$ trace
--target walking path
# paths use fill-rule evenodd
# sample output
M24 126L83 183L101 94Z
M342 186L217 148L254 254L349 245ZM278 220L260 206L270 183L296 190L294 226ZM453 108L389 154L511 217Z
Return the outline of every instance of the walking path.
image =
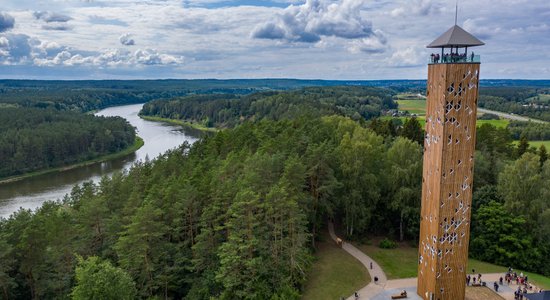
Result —
M371 258L351 244L346 242L341 245L343 249L362 263L368 271L372 280L368 285L357 291L359 295L359 299L372 299L373 296L379 294L384 291L385 286L387 281L387 278L381 267ZM329 222L329 233L332 239L336 241L337 237L334 231L334 227L332 222ZM348 300L355 300L353 295L349 297L348 296ZM376 277L378 278L378 282L374 284L374 279ZM369 267L372 262L372 269Z
M368 271L372 280L368 285L357 291L361 300L374 300L391 299L391 296L398 294L404 290L407 290L407 299L418 300L422 300L416 293L417 278L406 278L402 279L388 280L382 268L371 258L363 252L351 244L344 242L341 248L361 262ZM503 285L499 286L498 294L507 300L514 300L514 292L518 286L512 283L509 287L506 283ZM488 274L482 274L482 278L487 284L488 288L493 289L493 283L498 282L500 277L505 275L501 273L490 273ZM336 243L337 237L334 231L333 223L329 222L329 234ZM354 294L346 299L349 300L355 300ZM374 277L378 277L378 282L374 284ZM369 267L372 262L372 269ZM535 288L534 290L539 290Z

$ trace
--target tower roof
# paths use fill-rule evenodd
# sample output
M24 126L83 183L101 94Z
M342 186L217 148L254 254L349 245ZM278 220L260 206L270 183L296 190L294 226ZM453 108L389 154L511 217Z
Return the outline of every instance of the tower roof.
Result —
M431 48L454 47L468 47L479 46L484 45L484 43L457 25L456 24L439 37L427 46L427 48Z

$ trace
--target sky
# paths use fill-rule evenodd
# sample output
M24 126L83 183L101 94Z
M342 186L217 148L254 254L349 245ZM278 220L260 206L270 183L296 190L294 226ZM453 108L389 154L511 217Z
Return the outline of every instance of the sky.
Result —
M427 75L427 61L432 50L424 47L454 24L456 0L156 0L2 0L0 4L0 78L23 79L151 79L174 78L196 79L203 78L284 78L350 80L402 79L424 79ZM459 0L458 24L487 44L472 50L481 56L481 79L550 79L550 0Z

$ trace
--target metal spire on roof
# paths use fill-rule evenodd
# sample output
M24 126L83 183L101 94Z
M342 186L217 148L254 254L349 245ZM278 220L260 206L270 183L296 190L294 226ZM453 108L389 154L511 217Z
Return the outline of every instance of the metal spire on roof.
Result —
M456 0L455 7L455 25L448 30L434 41L427 46L427 48L456 47L468 47L479 46L484 45L484 43L457 25L458 19L458 0Z
M458 0L456 0L455 13L455 25L457 25L458 8Z

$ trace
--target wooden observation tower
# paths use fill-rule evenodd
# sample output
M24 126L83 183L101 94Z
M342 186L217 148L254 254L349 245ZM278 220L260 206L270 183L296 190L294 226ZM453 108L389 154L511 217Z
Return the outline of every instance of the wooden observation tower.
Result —
M418 295L427 300L464 299L466 282L472 194L472 187L476 126L476 119L480 62L480 58L472 52L468 53L469 48L485 44L460 27L455 25L429 45L428 48L439 48L431 56L428 68L426 130L424 148L418 271Z

